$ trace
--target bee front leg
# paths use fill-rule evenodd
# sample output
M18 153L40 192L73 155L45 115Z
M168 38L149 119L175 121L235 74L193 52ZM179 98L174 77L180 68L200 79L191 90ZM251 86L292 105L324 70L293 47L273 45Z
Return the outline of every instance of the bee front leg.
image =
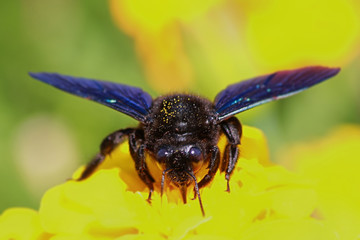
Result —
M209 169L208 172L201 180L198 184L198 189L200 189L204 187L211 182L217 171L219 167L220 163L220 152L217 146L214 146L210 148L211 155L209 164L208 169ZM194 195L193 200L196 199L197 195L196 188L194 188Z
M211 154L210 160L208 168L209 169L208 172L201 180L198 184L199 189L200 189L205 186L212 180L218 169L220 164L220 152L217 146L213 146L210 150Z
M89 177L95 170L103 161L107 155L113 151L118 145L124 141L125 137L128 137L130 133L134 132L137 129L127 128L129 129L124 129L118 130L112 133L105 138L102 142L100 146L100 151L87 165L85 169L77 180L80 181L85 179Z
M135 163L135 168L141 180L146 184L149 189L149 195L147 200L150 204L151 200L151 196L154 189L153 184L155 182L148 169L147 165L145 161L145 144L143 144L144 141L142 137L143 136L143 132L137 131L129 135L129 140L130 152Z
M240 140L242 135L242 126L238 119L234 117L232 117L227 120L221 123L221 127L223 132L227 138L228 143L225 148L222 164L220 169L221 173L225 171L225 177L227 181L227 189L226 191L230 192L230 188L229 184L230 176L232 173L236 165L239 155L239 150L238 145L240 144Z

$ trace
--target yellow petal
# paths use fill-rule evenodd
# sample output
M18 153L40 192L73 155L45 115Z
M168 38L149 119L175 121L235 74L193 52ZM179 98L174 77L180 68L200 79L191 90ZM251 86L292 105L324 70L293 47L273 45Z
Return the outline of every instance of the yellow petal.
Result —
M271 240L275 239L308 240L317 240L321 239L332 240L338 239L334 233L323 224L319 221L310 219L288 220L281 219L283 220L277 220L260 222L254 225L247 231L242 235L239 238L246 240Z
M0 239L4 239L25 240L45 240L50 238L50 235L45 233L40 223L40 219L38 213L32 209L20 208L12 208L3 212L3 213L0 217Z
M192 1L163 1L159 0L153 1L140 1L134 0L130 1L126 0L112 0L110 3L110 8L115 21L121 29L134 38L137 52L144 63L146 73L150 82L154 88L162 92L176 91L189 89L189 84L191 83L193 75L191 66L188 57L184 51L182 36L179 21L187 21L199 15L218 2L218 0L204 1L197 1L196 3Z
M160 235L154 234L134 234L132 235L128 235L118 238L114 239L117 240L146 240L150 239L155 240L162 240L166 239L165 237Z
M123 27L128 31L156 32L161 31L164 26L179 21L189 21L207 12L211 8L223 0L200 0L195 2L190 0L176 1L170 1L156 0L149 2L150 1L132 0L111 0L110 2L111 10L115 12L123 13L123 16L117 16L120 18L118 23L124 25Z
M243 136L241 140L240 150L242 158L250 159L254 158L258 159L259 163L260 163L266 166L270 165L269 152L266 138L264 134L260 129L254 127L246 126L248 125L243 125Z
M77 182L71 181L50 189L44 196L41 203L40 212L41 220L45 229L49 232L55 234L65 233L68 234L79 234L86 232L93 234L115 236L136 233L137 221L134 217L134 209L127 204L129 200L137 204L141 198L140 203L137 207L139 212L146 203L142 197L134 194L125 194L125 184L118 178L118 169L104 170L96 173L90 178L84 181Z
M297 1L277 0L272 0L264 7L260 7L251 12L247 12L246 26L246 34L247 42L251 49L255 60L261 67L269 70L283 68L297 67L306 64L321 64L325 65L336 66L345 64L354 58L359 52L358 44L360 40L360 17L359 12L360 8L358 1L344 0L320 0L316 1L308 0Z
M92 237L93 236L83 234L79 235L73 235L62 234L51 237L51 240L96 240L100 238ZM109 238L101 238L101 240L112 240Z
M360 234L359 225L360 227L360 193L359 189L360 183L360 164L359 160L360 152L360 127L351 125L341 127L335 130L328 136L324 139L296 146L288 152L284 154L283 162L288 165L292 164L292 168L296 170L317 184L315 189L318 194L318 209L315 215L339 233L340 239L356 239Z

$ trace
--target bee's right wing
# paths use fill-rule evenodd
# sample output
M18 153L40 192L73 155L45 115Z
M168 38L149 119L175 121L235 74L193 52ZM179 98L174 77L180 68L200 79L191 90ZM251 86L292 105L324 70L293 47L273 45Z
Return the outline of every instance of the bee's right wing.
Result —
M337 74L341 70L338 68L332 68L317 66L312 66L293 70L281 71L271 74L257 77L231 85L219 93L216 97L214 102L215 106L215 110L218 114L219 121L222 121L236 114L265 103L290 96L300 92Z
M117 83L80 78L62 75L55 73L28 73L34 78L51 85L66 92L88 99L98 102L130 116L139 121L144 123L149 112L149 110L152 104L152 99L150 95L139 88L129 86Z

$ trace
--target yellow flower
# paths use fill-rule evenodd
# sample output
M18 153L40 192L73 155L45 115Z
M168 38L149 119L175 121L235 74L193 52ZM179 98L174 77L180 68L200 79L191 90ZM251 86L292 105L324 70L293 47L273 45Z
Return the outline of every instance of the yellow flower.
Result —
M284 154L282 162L314 182L315 189L318 194L318 205L315 217L320 219L333 229L335 229L341 239L359 239L360 235L360 193L359 189L360 185L360 163L359 159L360 155L360 127L349 125L340 127L327 136L324 140L319 140L296 146Z
M194 1L184 0L166 1L110 0L110 8L115 21L120 28L134 39L136 50L145 66L148 79L155 89L164 92L171 90L189 89L189 84L194 82L193 75L199 81L197 87L206 86L207 95L216 93L220 87L239 81L239 76L245 78L283 69L289 69L307 65L319 65L342 66L356 58L360 52L359 44L360 40L360 5L358 1L350 0L298 0L292 1L282 0L252 1L208 0ZM208 86L208 82L217 83Z
M231 193L225 192L226 182L223 175L218 173L215 177L210 186L201 190L201 196L206 214L203 218L197 199L189 200L187 204L183 204L177 188L166 187L166 192L161 198L159 191L159 184L156 185L151 204L147 203L148 190L136 174L132 160L129 155L127 143L122 144L107 157L104 162L94 174L84 181L69 181L47 191L42 200L38 217L33 227L41 232L46 238L32 238L36 239L197 239L244 239L248 240L267 239L336 239L334 232L323 221L312 218L317 202L317 195L313 187L313 183L286 170L282 167L273 165L269 163L266 141L261 131L251 127L244 126L241 150L241 156L231 180ZM1 216L0 229L0 236L8 231L1 226L12 225L5 213ZM155 164L150 167L151 174L158 180ZM28 226L28 221L19 221L19 224ZM75 178L80 174L83 168L74 173ZM12 235L20 230L14 229ZM220 145L224 145L223 139Z

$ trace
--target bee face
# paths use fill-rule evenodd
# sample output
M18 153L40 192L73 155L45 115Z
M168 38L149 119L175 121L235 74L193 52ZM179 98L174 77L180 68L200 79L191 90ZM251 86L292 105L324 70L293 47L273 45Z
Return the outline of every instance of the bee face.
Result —
M156 161L158 161L164 170L172 170L168 172L170 177L171 181L178 182L186 182L186 178L184 174L177 174L182 171L185 172L192 172L196 173L204 163L205 158L204 157L203 150L199 147L195 145L190 144L188 145L184 145L179 147L167 146L162 146L157 152L156 157Z

